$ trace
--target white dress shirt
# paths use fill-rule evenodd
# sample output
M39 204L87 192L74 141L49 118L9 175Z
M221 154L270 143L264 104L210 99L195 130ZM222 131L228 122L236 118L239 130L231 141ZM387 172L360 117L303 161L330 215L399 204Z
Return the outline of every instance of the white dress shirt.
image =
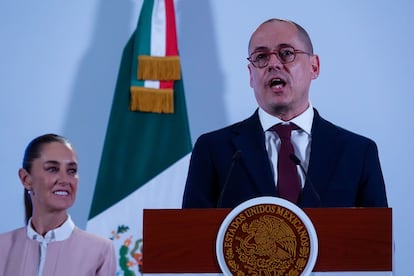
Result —
M290 121L286 122L265 112L263 109L259 108L258 114L265 136L265 145L272 168L274 176L274 181L277 185L278 174L277 172L278 152L280 148L281 141L276 132L269 129L277 124L282 123L282 124L293 123L299 127L300 129L292 131L291 140L294 148L295 154L299 159L303 167L307 171L310 156L311 144L311 131L314 114L313 106L309 103L309 107L301 114ZM298 173L303 187L305 183L305 176L298 165Z

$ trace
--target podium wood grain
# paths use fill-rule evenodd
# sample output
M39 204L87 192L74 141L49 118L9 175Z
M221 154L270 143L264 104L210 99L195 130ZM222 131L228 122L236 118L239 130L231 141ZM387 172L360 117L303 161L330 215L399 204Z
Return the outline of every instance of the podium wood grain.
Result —
M392 271L392 208L305 208L304 210L311 220L316 230L318 238L318 257L313 271L321 272L326 271ZM143 233L143 273L217 273L221 272L216 258L215 249L216 238L220 225L231 209L145 209L143 215L144 224Z

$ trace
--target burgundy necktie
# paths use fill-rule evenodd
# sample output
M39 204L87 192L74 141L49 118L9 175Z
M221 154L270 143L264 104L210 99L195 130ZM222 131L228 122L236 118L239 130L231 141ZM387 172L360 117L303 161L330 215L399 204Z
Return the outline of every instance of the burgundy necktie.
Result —
M291 142L291 130L298 128L294 125L290 124L281 125L283 124L277 124L272 129L277 133L281 140L281 144L280 149L278 155L278 162L277 166L278 170L278 181L277 185L280 197L284 198L296 204L298 201L301 189L301 186L297 170L296 164L291 160L290 155L294 154L294 150L293 146Z

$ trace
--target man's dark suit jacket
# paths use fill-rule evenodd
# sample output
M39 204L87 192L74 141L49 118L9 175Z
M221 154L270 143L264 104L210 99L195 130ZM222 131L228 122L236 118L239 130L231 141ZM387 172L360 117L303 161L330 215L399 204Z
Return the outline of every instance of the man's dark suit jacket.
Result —
M194 145L182 204L182 208L233 208L245 201L260 196L277 196L277 191L265 146L264 132L259 120L258 110L252 116L245 120L227 127L200 136ZM320 207L387 207L387 202L385 186L378 155L378 150L374 141L341 128L325 120L315 111L312 129L311 151L309 165L307 173L308 177L301 194L298 205L303 208Z

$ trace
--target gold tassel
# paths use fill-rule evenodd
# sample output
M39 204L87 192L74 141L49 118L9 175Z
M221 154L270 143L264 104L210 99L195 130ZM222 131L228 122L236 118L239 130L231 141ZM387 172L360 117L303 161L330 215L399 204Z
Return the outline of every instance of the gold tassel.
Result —
M163 56L165 57L157 56L138 56L138 61L137 80L161 80L159 81L167 80L178 80L181 78L180 65L180 61L179 56Z
M174 113L174 106L173 89L159 89L131 86L130 89L131 98L130 105L130 110L133 111L151 112L158 113Z

